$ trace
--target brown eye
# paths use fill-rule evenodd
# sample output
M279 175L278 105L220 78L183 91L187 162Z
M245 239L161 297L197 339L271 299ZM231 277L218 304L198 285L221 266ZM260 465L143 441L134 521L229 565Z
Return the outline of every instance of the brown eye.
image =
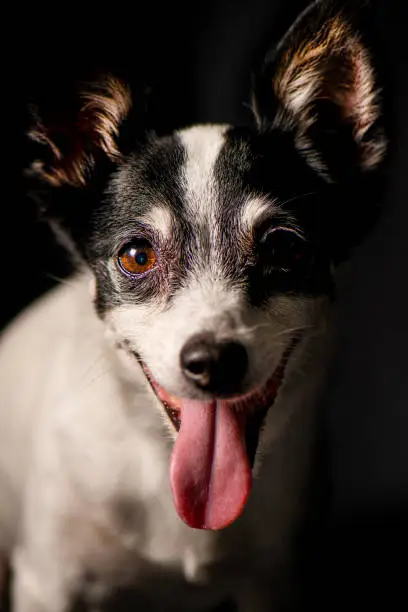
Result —
M121 268L126 274L135 275L140 275L150 270L155 266L157 259L156 253L150 244L146 241L142 242L133 242L126 245L122 248L118 255L118 261Z

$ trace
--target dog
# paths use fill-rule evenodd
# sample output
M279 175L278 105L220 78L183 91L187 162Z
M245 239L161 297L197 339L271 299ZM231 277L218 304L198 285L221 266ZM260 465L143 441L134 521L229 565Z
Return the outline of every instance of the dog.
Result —
M219 610L262 612L290 610L297 602L294 574L296 535L305 515L318 423L317 401L327 368L336 267L368 229L376 206L372 193L388 151L379 78L356 16L348 7L316 1L303 12L254 74L252 97L254 126L197 125L166 135L137 134L138 109L126 84L110 74L82 91L76 119L71 126L36 119L29 134L41 152L30 173L48 191L41 208L59 237L80 262L77 274L32 305L4 333L0 348L1 395L0 458L0 551L13 570L12 603L13 612L65 612L79 602L91 609L105 609L116 593L132 589L134 610L208 612Z

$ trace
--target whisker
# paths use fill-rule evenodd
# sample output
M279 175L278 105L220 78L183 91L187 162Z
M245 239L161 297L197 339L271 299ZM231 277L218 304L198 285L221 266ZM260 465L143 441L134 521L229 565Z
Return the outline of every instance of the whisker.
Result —
M297 200L308 197L314 195L318 194L317 193L316 191L312 192L308 192L303 194L297 195L282 202L278 202L278 206L283 206Z
M277 337L291 334L297 332L301 332L306 330L315 327L314 325L301 325L303 326L298 326L290 328L285 329L275 333L271 338L272 339ZM261 328L267 328L271 327L271 323L260 323L255 325L254 325L243 330L243 335L251 333Z
M81 387L80 391L83 391L93 385L97 382L104 376L107 374L111 373L114 369L111 367L107 367L97 372L94 377L84 382L83 386Z
M282 330L281 331L274 334L273 338L278 337L284 335L288 335L294 333L298 333L314 328L314 325L302 325L304 326L299 326Z
M88 377L91 373L100 363L102 359L103 355L103 351L101 350L98 357L93 361L83 373L79 382L80 382L80 389L78 390L82 391L89 384L93 384L93 380L92 378L89 382Z
M51 273L45 273L45 276L49 279L54 281L60 284L65 285L70 287L75 285L75 282L68 277L66 278L62 278L55 275Z

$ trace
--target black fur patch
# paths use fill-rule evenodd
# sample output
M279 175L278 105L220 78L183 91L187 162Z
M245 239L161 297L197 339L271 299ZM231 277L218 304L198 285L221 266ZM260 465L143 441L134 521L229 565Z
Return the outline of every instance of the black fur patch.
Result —
M250 301L258 305L275 293L285 293L315 295L331 293L332 287L329 270L331 255L328 248L328 228L324 222L324 209L330 205L324 197L328 187L294 151L290 138L278 130L260 135L249 130L233 128L228 131L226 142L218 158L215 171L220 187L220 226L227 228L225 233L226 249L235 256L230 258L239 263L242 259L240 252L238 213L249 193L263 195L278 203L280 210L279 215L271 208L271 217L254 229L253 242L254 263L243 271ZM312 265L299 273L267 274L259 249L259 242L265 229L281 225L293 226L293 220L304 235L311 255Z

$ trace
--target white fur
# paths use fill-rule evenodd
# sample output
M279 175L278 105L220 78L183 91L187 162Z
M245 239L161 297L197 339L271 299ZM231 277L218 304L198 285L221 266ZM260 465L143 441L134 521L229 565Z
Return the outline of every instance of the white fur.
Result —
M148 226L157 231L161 234L164 239L168 238L171 233L172 227L172 218L170 212L166 206L157 205L151 208L145 215L140 218L140 223Z
M177 132L182 144L186 148L187 159L185 164L183 185L189 206L191 219L201 219L208 220L213 212L216 199L216 187L213 177L214 165L225 140L224 134L229 127L225 125L198 125L188 129Z
M251 231L255 225L261 223L265 217L271 217L276 206L276 201L263 197L249 197L243 206L241 216L242 225L248 233Z

